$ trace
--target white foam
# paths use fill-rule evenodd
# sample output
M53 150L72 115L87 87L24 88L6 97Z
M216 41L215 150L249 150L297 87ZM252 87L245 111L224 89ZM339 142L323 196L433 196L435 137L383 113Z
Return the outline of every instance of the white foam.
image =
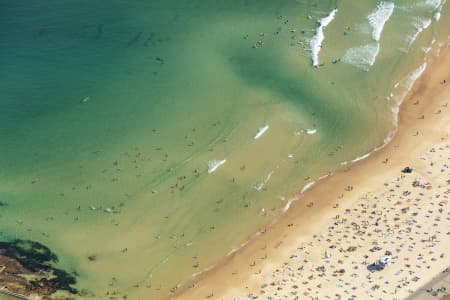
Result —
M428 65L425 61L424 63L414 70L405 78L398 84L401 85L401 90L400 94L396 95L396 102L394 106L393 106L391 110L393 114L393 120L395 127L394 131L393 131L387 136L385 140L385 144L389 142L393 137L396 132L398 124L398 118L399 108L403 100L411 89L418 78L422 75Z
M213 269L215 267L214 265L209 267L208 267L199 272L193 273L191 276L195 278L196 277L200 275ZM238 248L237 250L239 250Z
M352 160L353 161L350 161L354 163L364 159L370 156L371 153L370 152L368 153L363 155Z
M417 38L421 32L428 28L430 25L432 21L429 19L417 18L417 19L414 23L415 31L412 35L408 36L407 37L408 46L411 46Z
M426 8L430 8L434 10L438 9L442 4L442 1L440 0L426 0L422 2L417 5Z
M283 209L283 212L287 212L289 209L293 201L295 201L295 199L290 199L292 200L289 200Z
M394 10L395 6L393 2L385 2L383 1L378 4L376 9L371 13L369 14L367 18L369 22L373 29L372 33L372 37L375 41L379 41L385 24L391 16Z
M437 21L439 21L441 17L441 12L439 11L434 14L434 19Z
M237 252L240 248L233 248L225 255L228 256L229 256Z
M275 171L271 171L268 175L267 174L263 180L259 182L254 185L254 189L258 191L262 190L262 189L264 186L270 179L274 172Z
M407 79L406 85L407 89L407 91L411 90L412 87L416 80L422 75L425 70L427 66L427 64L425 61L424 63L412 72L410 74Z
M303 193L312 187L315 183L315 181L311 181L313 182L310 182L307 184L302 188L300 193Z
M222 159L224 160L212 160L208 161L208 173L210 174L217 170L218 168L226 162L226 159Z
M373 153L378 151L384 148L393 138L398 129L398 118L399 108L402 102L405 98L407 94L412 88L414 84L417 80L423 73L426 70L427 64L425 61L424 63L410 73L404 78L395 84L391 93L391 98L395 100L395 103L391 110L393 114L393 118L394 128L385 138L383 144L377 147L372 151L354 159L350 161L345 161L340 163L340 165L345 165L357 162L362 160L368 157ZM400 94L395 93L400 86Z
M357 67L365 71L369 71L370 67L374 65L375 61L380 49L379 42L374 44L370 44L361 46L354 47L347 50L342 58L343 62Z
M307 135L313 135L317 133L317 129L306 129L305 132Z
M332 174L333 173L328 173L318 178L318 181L320 181L326 178L331 176Z
M269 128L269 126L267 125L264 126L259 128L258 131L254 137L254 139L257 139L261 137Z
M323 18L318 21L319 26L316 30L316 34L314 35L310 41L310 46L312 54L313 66L318 66L319 64L319 54L322 47L322 43L325 38L324 34L324 30L332 21L334 19L337 12L337 9L335 9L330 12L330 14Z
M446 3L446 0L444 0L443 2L442 0L442 4L441 2L437 10L434 15L434 19L437 21L439 21L441 17L441 12L445 3Z

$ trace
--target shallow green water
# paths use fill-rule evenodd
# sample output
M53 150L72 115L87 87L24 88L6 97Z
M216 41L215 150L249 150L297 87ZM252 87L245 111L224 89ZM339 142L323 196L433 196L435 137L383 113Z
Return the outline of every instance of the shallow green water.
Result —
M16 300L20 298L13 297L8 295L0 294L0 300Z
M0 1L0 92L0 202L1 239L24 238L41 241L60 255L60 265L79 274L78 287L99 299L114 291L136 298L143 294L158 300L179 282L211 265L277 216L306 183L324 174L380 145L393 126L391 109L404 84L394 91L393 99L387 100L396 82L403 80L423 63L424 51L435 37L447 36L448 20L445 14L437 23L433 18L439 7L429 1L398 1L381 34L380 50L372 67L359 58L345 56L349 48L375 44L367 17L378 6L376 1L262 1ZM338 7L334 20L324 30L325 39L318 59L324 66L312 68L310 40L316 33L317 21ZM409 45L419 23L427 19L434 21ZM227 160L214 172L208 174L208 161ZM256 140L258 129L267 125L269 129ZM316 129L316 134L306 135L306 129Z

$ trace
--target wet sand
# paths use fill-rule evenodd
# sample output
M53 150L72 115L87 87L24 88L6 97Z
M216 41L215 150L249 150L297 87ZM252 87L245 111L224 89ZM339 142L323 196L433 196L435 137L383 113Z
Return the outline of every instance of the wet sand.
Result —
M304 193L271 227L261 230L261 235L251 241L243 248L229 256L219 265L177 289L170 297L182 299L298 299L404 299L425 285L450 265L450 257L447 250L450 245L450 207L449 198L450 116L447 104L450 100L450 53L447 45L442 48L440 57L429 59L427 68L401 106L398 132L389 144L366 159L340 171ZM392 259L391 264L382 271L369 272L370 265L387 253ZM413 169L412 173L401 173L407 165Z

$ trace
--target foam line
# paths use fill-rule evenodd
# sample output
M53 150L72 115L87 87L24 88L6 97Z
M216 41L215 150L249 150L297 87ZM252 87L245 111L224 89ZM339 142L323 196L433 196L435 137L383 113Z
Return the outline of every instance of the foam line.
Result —
M262 189L265 185L270 179L274 172L272 170L268 175L267 174L263 180L259 182L254 185L254 189L258 191L262 190Z
M316 30L316 34L314 35L310 41L310 46L312 54L313 66L318 66L319 64L319 54L322 47L322 43L325 38L324 34L324 30L332 21L334 19L337 12L337 9L335 9L330 12L330 14L323 18L318 21L319 26Z
M394 10L395 4L392 2L385 2L383 1L378 4L376 9L371 13L369 14L367 18L369 22L373 29L372 33L372 37L375 41L379 41L385 24L391 16Z
M367 153L354 159L351 161L352 163L357 162L366 158L370 156L371 155L370 151L369 153Z
M313 181L308 183L302 188L300 193L303 193L312 187L312 186L317 182Z
M420 6L422 6L426 8L430 8L434 10L438 9L442 4L442 1L440 0L425 0L424 2L420 3Z
M446 0L443 0L440 4L435 13L433 17L434 17L435 21L439 21L441 17L441 12L446 2Z
M258 131L254 137L255 140L261 137L269 128L269 126L267 125L264 126L258 129Z
M416 80L422 75L425 70L427 66L427 64L426 62L424 63L412 72L410 74L408 77L406 85L407 89L407 91L410 91Z
M393 121L395 126L395 130L389 134L385 140L385 144L391 140L395 133L398 127L398 118L399 108L403 100L411 89L418 78L422 75L425 70L427 66L427 62L425 62L413 71L401 82L402 92L396 96L397 100L395 105L391 108L393 115Z
M208 161L208 173L210 174L217 170L218 168L226 162L226 159L222 159L224 160L214 160Z
M418 18L414 25L416 29L415 33L410 36L407 37L408 42L409 46L411 46L422 31L423 31L429 27L432 21L431 19L426 19Z
M289 209L291 205L294 200L294 199L290 200L289 200L283 209L283 212L287 212Z

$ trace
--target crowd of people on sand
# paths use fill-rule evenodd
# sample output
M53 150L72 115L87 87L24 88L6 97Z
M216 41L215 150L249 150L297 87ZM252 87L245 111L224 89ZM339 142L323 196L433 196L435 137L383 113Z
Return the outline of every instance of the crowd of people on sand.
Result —
M450 144L443 144L431 149L420 158L427 166L417 171L413 168L399 170L398 176L386 182L375 191L366 193L348 207L335 206L336 214L326 229L313 235L307 240L302 240L298 247L286 257L285 262L277 267L264 268L261 262L251 262L251 267L255 269L251 280L257 283L257 288L246 286L233 291L233 299L375 299L404 299L431 280L430 275L438 274L450 265L450 260L447 247L450 243L450 169ZM429 293L441 297L448 292L440 290L440 293ZM380 268L380 259L385 261Z

